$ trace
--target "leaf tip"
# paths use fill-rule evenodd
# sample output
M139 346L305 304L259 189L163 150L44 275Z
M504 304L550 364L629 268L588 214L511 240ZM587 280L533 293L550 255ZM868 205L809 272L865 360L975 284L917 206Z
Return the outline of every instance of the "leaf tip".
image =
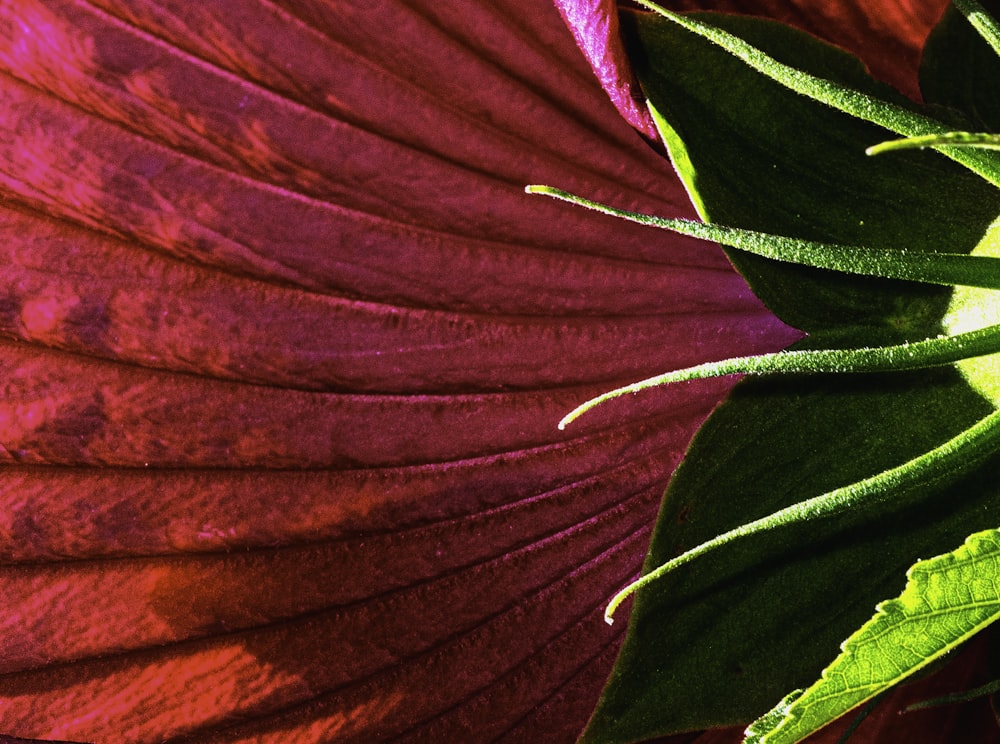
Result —
M621 603L637 589L642 582L642 579L633 582L617 593L609 602L604 613L604 619L607 624L612 625L614 621L613 615Z

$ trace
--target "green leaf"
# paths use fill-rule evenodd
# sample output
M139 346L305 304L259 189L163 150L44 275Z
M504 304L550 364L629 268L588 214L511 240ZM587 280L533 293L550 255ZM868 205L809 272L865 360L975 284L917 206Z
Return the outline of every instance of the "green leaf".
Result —
M669 560L647 573L613 598L606 609L605 618L610 624L615 609L631 594L708 553L749 537L804 522L830 518L851 510L891 502L897 506L907 503L906 492L924 493L927 485L951 481L954 474L966 472L1000 450L1000 412L994 412L946 442L893 468L794 504L720 534Z
M1000 57L957 10L951 8L932 34L925 49L921 72L921 83L926 100L939 105L963 106L975 126L1000 131L1000 89L994 82L1000 78ZM995 292L986 292L960 287L954 292L942 322L942 329L948 333L962 332L990 323L993 318L1000 318L1000 303ZM964 360L957 366L973 387L996 406L1000 406L1000 355ZM994 225L972 251L978 257L1000 256L1000 225ZM988 0L982 5L991 13L1000 15L1000 0ZM990 20L980 18L980 24L996 26ZM975 11L975 7L965 7L966 12Z
M968 252L1000 211L1000 194L985 182L933 152L912 151L872 158L864 149L887 139L890 132L810 100L758 74L723 49L664 20L647 15L631 16L629 26L643 56L635 61L644 90L668 127L663 135L678 171L704 218L718 224L817 241L885 250ZM948 302L948 291L875 279L861 279L778 263L729 250L730 257L764 303L788 324L813 334L825 331L871 343L873 336L904 339L933 335ZM855 58L782 25L740 17L703 16L782 60L900 105L910 105L892 90L870 79Z
M955 131L942 134L891 140L869 147L866 151L869 155L883 154L889 152L907 149L919 149L941 145L946 145L952 147L968 147L990 149L1000 149L1000 135L992 133L977 133L962 131Z
M897 502L873 503L826 520L794 525L734 542L680 568L637 593L626 640L584 742L633 742L682 731L745 724L769 709L790 690L810 684L836 652L841 641L870 617L875 602L899 592L905 572L917 556L941 553L985 525L1000 523L994 473L999 461L996 457L962 478L960 505L949 491L914 489L900 494ZM700 430L663 501L645 572L721 533L800 501L804 495L827 492L918 456L992 411L950 367L888 376L751 379L740 384Z
M840 82L811 74L797 67L784 64L758 47L716 25L703 23L691 16L684 16L668 11L650 0L636 0L640 5L721 47L759 73L816 102L821 102L861 120L876 124L905 137L914 137L945 134L949 129L947 124L926 113L915 112L910 106L897 104ZM995 186L1000 186L1000 159L989 153L941 148L942 153L960 163Z
M637 593L621 655L582 741L633 742L679 732L748 722L764 713L791 690L809 685L878 601L901 591L905 571L921 556L943 553L972 533L1000 524L1000 501L993 473L1000 457L940 480L901 488L898 500L867 504L825 520L793 525L734 541L683 566ZM662 119L669 151L702 216L716 223L814 241L889 250L967 254L977 246L1000 211L1000 194L983 180L935 152L914 150L869 157L864 149L889 138L889 131L812 101L760 75L720 47L663 19L630 16L640 82ZM644 570L648 572L701 543L788 506L894 468L946 442L995 410L953 367L905 373L745 380L703 426L667 490ZM800 349L876 346L932 338L940 332L952 298L948 289L798 266L729 250L729 254L763 302L787 322L811 333ZM782 61L906 107L916 107L867 77L854 58L788 28L745 18L703 15ZM969 117L935 108L934 116L951 124Z
M1000 58L988 44L984 43L970 23L954 7L949 9L931 35L924 49L920 74L920 84L924 100L939 111L947 107L956 129L1000 131L1000 86L995 85L1000 76ZM1000 1L988 0L982 5L996 17L1000 15Z
M949 553L916 564L909 570L907 585L900 596L877 606L875 616L844 642L841 654L824 670L820 679L805 691L788 697L748 728L746 744L795 744L835 719L916 672L942 656L1000 617L1000 530L992 529L971 535L963 546Z
M1000 304L997 293L974 288L960 286L955 289L942 323L943 329L950 334L959 334L995 321L1000 322ZM1000 408L1000 353L985 356L971 356L958 362L957 367L969 384L995 406ZM1000 257L1000 224L994 224L973 251L975 257Z
M1000 25L978 0L954 0L953 6L959 10L984 41L990 46L996 56L1000 58Z

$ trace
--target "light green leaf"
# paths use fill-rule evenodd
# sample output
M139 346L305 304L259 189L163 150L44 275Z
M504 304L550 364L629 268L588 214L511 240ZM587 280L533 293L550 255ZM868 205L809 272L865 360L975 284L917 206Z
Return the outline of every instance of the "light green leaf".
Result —
M748 728L745 743L750 744L795 744L838 717L901 681L945 654L1000 617L1000 530L992 529L971 535L963 546L949 553L916 564L908 571L908 583L900 596L879 605L873 618L843 643L841 654L825 669L817 682L802 693L793 693Z

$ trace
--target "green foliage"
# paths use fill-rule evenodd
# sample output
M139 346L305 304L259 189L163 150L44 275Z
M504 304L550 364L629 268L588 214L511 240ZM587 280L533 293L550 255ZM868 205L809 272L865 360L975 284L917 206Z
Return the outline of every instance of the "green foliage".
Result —
M795 744L841 715L868 700L937 659L1000 617L1000 530L988 530L970 536L963 546L947 554L915 564L908 572L908 582L901 596L878 605L875 616L843 643L841 653L810 688L792 693L747 729L746 744Z
M931 90L923 109L876 82L848 55L780 25L743 18L663 14L630 16L638 74L675 166L707 226L633 215L624 217L719 240L756 293L780 318L810 334L800 347L782 355L711 363L640 383L635 387L715 374L793 372L789 379L745 379L702 428L666 493L638 589L624 646L583 742L628 742L760 718L755 735L782 730L800 733L801 719L813 730L945 652L994 617L968 614L972 606L953 600L946 618L912 656L907 649L914 626L911 589L879 616L892 643L879 643L880 682L862 694L868 646L854 643L820 684L821 693L786 693L809 685L880 599L899 593L907 569L920 557L946 552L968 535L1000 525L999 487L992 476L999 461L1000 414L957 359L995 352L997 318L972 328L957 328L952 289L916 282L993 286L990 265L997 252L981 248L1000 211L1000 157L994 138L957 130L995 121L994 90L935 96L966 71L943 68L982 58L978 53L944 57L973 28L948 16L930 43L922 78ZM996 585L997 565L981 535L954 554L913 568L912 585L937 586L968 553L982 587ZM999 37L977 2L960 3L984 37L971 40L986 49ZM813 704L834 678L854 680L836 705ZM879 147L879 158L865 153L896 135L920 139ZM982 334L983 345L962 350L966 332ZM985 292L975 302L996 305Z
M667 19L719 46L762 75L814 101L823 103L863 121L869 122L906 137L917 137L943 135L949 131L948 124L924 113L915 112L912 107L881 98L836 80L814 75L800 68L784 64L739 36L690 16L684 16L668 11L648 0L638 0L639 4L652 10L662 18ZM981 176L992 184L1000 186L1000 160L980 151L942 148L942 152ZM965 6L977 5L967 0Z
M826 243L722 225L647 215L617 209L548 186L527 186L526 192L544 194L627 220L718 243L745 253L778 261L854 274L947 285L975 286L990 289L1000 289L1000 258L934 251L913 253L907 250L907 245L888 248L873 248ZM983 139L964 132L938 136L929 141L919 138L893 141L879 145L882 151L897 150L942 141L954 144L957 134L962 136L961 146L975 145L984 146ZM987 135L987 146L996 147L994 135ZM663 120L653 107L654 119Z

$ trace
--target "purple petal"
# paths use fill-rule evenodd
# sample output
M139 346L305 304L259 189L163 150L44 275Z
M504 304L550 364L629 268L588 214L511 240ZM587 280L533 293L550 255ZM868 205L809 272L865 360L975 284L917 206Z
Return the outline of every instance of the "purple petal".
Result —
M762 308L715 247L652 232L523 193L525 183L553 183L629 208L691 215L671 168L618 116L550 4L253 2L62 1L0 4L0 109L8 136L0 141L0 354L5 390L0 402L0 584L3 588L0 731L16 736L104 741L371 741L385 738L572 741L590 713L621 638L601 622L602 605L638 570L663 487L696 428L729 387L725 380L680 386L611 405L563 434L554 425L567 410L594 393L671 367L781 347L797 337Z
M655 142L659 137L631 69L619 28L618 11L619 3L615 0L555 0L555 4L602 86L623 118L640 132Z

